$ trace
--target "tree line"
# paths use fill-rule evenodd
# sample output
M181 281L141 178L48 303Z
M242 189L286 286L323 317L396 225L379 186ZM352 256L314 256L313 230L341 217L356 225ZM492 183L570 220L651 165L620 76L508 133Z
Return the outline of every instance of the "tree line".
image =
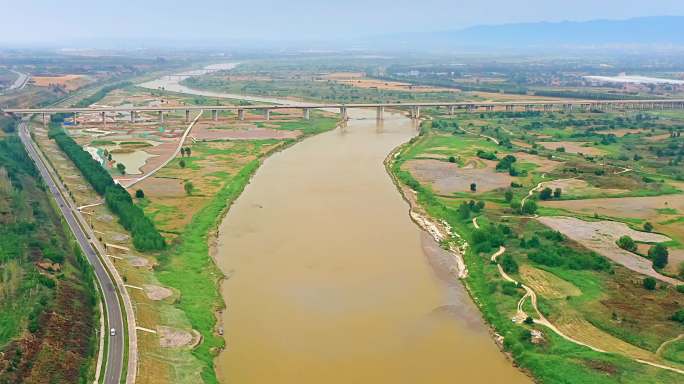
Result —
M59 127L54 123L50 131L50 137L56 141L59 146L75 164L97 193L105 197L105 201L109 209L119 217L119 223L131 233L135 248L140 251L153 251L165 249L166 244L164 239L140 207L134 204L132 198L126 190L114 181L108 171Z

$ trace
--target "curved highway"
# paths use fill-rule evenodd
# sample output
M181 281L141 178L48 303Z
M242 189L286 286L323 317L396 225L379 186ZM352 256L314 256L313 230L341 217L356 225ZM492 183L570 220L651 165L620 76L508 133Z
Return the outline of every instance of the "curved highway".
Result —
M103 303L107 313L108 327L116 330L116 336L109 336L109 328L105 337L109 337L107 353L107 359L105 363L104 384L116 384L120 383L123 365L123 359L125 347L123 313L119 300L116 287L102 261L98 255L94 245L90 241L90 237L85 228L81 223L85 222L71 200L66 198L67 194L62 189L61 184L57 182L54 171L41 155L30 135L28 129L28 119L24 118L19 125L19 136L26 150L38 168L43 179L57 203L61 212L84 254L92 266L99 285L103 294Z

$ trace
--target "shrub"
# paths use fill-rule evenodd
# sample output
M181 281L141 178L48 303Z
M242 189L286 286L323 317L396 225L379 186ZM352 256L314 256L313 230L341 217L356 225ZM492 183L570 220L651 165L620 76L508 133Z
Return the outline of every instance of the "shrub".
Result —
M616 242L616 244L621 248L631 252L635 252L637 249L637 245L632 238L626 235L620 237Z
M521 208L522 215L523 214L535 214L538 208L536 203L529 199L525 201L525 202Z
M560 198L562 194L562 190L561 188L557 188L555 189L553 194L554 198Z
M479 158L490 160L496 160L497 158L495 153L489 152L482 150L478 150L476 153Z
M652 232L653 228L653 225L649 222L645 222L643 226L644 231L648 232Z
M652 277L648 277L643 280L643 287L648 290L655 290L657 284L656 280Z
M504 197L505 201L509 203L511 202L513 197L513 193L512 190L508 189L504 192Z
M502 170L511 169L512 165L517 161L516 157L511 155L507 155L499 161L496 166L497 171L498 170Z
M547 200L551 199L553 192L551 188L547 187L540 192L539 197L542 200Z
M503 269L506 273L517 273L519 269L517 262L514 259L511 255L507 253L503 256L501 260L501 264Z
M671 320L684 324L684 309L681 309L677 311L671 316Z
M144 191L141 189L137 189L135 193L135 197L140 199L145 197Z
M452 163L456 163L456 158L454 156L450 156L448 159L449 162Z
M648 254L653 262L653 268L663 268L667 265L669 253L667 249L664 245L660 244L656 244L649 249Z
M475 192L476 192L477 187L476 183L471 183L470 186L470 191Z

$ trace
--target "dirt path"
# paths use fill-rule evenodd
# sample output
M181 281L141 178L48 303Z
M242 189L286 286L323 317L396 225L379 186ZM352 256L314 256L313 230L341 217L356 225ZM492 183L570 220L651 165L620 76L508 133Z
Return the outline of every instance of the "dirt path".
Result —
M575 339L563 333L541 314L537 305L537 297L535 292L525 285L515 280L506 273L498 262L497 267L501 276L507 281L518 284L525 290L525 294L519 301L517 306L516 323L518 319L526 319L528 315L525 313L523 308L525 300L529 297L533 308L538 318L533 320L535 324L539 324L548 328L559 336L568 341L588 348L600 353L608 353L608 352ZM633 359L634 361L659 368L669 370L677 373L684 374L684 370L640 359ZM498 257L505 253L506 247L500 246L499 250L491 256L491 261L496 262ZM683 333L676 338L663 343L656 352L657 355L665 345L684 337Z
M169 158L157 167L141 177L133 180L123 187L129 188L153 175L168 164L170 162L179 154L182 147L187 137L196 123L203 114L203 110L200 110L196 117L193 120L186 129L183 135L180 139L177 147L173 153L168 157Z
M684 334L680 334L675 338L666 341L661 344L656 351L655 354L659 356L664 348L671 343L676 342L682 339L684 339Z
M480 229L480 227L477 222L477 217L474 217L472 220L473 225L476 229Z

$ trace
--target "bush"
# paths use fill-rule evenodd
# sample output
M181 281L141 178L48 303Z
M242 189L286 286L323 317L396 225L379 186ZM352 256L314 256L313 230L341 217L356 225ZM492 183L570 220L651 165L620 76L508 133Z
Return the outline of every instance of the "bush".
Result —
M682 285L677 285L676 290L680 293L684 293L684 284L680 284Z
M501 265L503 269L506 273L517 273L519 269L517 262L514 259L510 254L506 253L502 258L501 261Z
M512 282L507 281L502 283L501 287L502 289L502 293L509 296L514 296L518 295L518 288L516 284Z
M664 245L660 244L656 244L649 249L648 254L649 258L652 260L654 268L663 268L667 265L669 253L667 249Z
M653 225L649 222L645 222L643 226L644 231L648 232L652 232L653 228Z
M561 188L557 188L554 190L553 197L559 199L560 198L562 194L562 190Z
M652 277L648 277L643 280L643 287L648 290L655 290L656 288L657 283L655 279Z
M456 163L456 158L454 156L450 156L448 159L449 162L452 163Z
M539 198L542 200L548 200L552 198L553 193L552 189L548 187L545 187L539 194Z
M470 186L470 191L475 192L476 192L477 187L476 183L471 183Z
M476 153L479 158L490 160L496 160L497 158L496 154L494 153L482 150L478 150Z
M671 316L671 320L684 324L684 309L680 309Z
M623 249L631 252L635 252L637 249L637 245L632 238L626 235L624 235L617 240L616 243L619 247Z
M140 199L145 197L144 191L141 189L137 189L135 193L135 197Z
M513 156L511 155L507 155L502 159L500 160L496 166L497 171L498 170L504 170L511 169L512 165L518 160Z
M513 193L512 190L508 189L504 192L504 198L507 203L509 203L511 202L513 197Z
M536 203L532 200L528 199L521 208L521 213L524 214L528 214L530 215L535 214L538 208Z
M528 254L528 258L532 261L539 264L551 267L561 267L572 270L584 270L607 271L611 269L610 263L604 258L594 252L578 251L574 249L556 244L550 246L541 247L537 250Z

